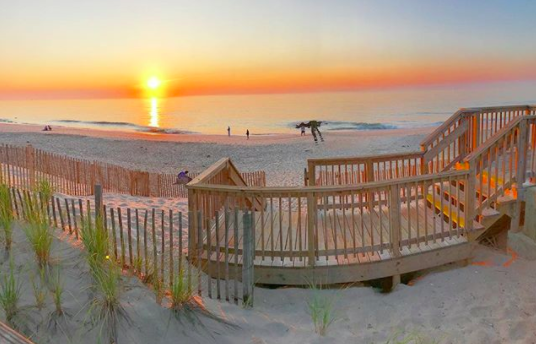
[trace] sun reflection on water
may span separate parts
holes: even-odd
[[[151,102],[150,119],[149,126],[154,127],[159,127],[159,113],[158,100],[155,96],[151,98]]]

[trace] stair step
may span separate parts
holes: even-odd
[[[456,205],[451,205],[449,210],[449,205],[447,199],[443,203],[443,207],[442,211],[444,216],[445,222],[449,223],[450,219],[457,228],[459,223],[461,227],[465,228],[465,219],[463,215],[463,210],[462,212],[460,208],[460,218],[458,221],[458,209]],[[430,207],[433,203],[436,211],[441,211],[441,200],[437,196],[434,203],[433,196],[430,192],[427,196],[427,200]],[[473,226],[474,230],[479,230],[485,228],[479,223],[473,220]]]

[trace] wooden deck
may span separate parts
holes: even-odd
[[[401,249],[399,254],[393,253],[392,246],[393,239],[390,234],[389,206],[376,206],[371,210],[361,206],[350,206],[346,209],[330,209],[330,205],[318,208],[313,240],[315,250],[314,265],[317,270],[323,267],[340,267],[376,263],[434,251],[445,248],[468,244],[462,228],[458,228],[455,222],[450,223],[447,216],[442,217],[438,210],[433,210],[428,201],[420,199],[401,206],[400,236],[398,245]],[[296,212],[273,212],[257,211],[253,213],[255,249],[253,262],[256,269],[268,268],[271,272],[268,281],[259,280],[258,283],[275,283],[274,274],[281,276],[281,284],[289,284],[289,278],[284,276],[287,268],[307,268],[311,266],[308,254],[309,241],[306,211]],[[210,230],[210,239],[205,237],[202,258],[206,272],[217,278],[225,269],[225,263],[242,265],[244,237],[243,210],[233,213],[223,214]],[[350,281],[354,282],[362,279],[352,276]],[[307,284],[304,280],[296,284]]]
[[[346,283],[392,276],[394,284],[401,274],[470,258],[472,250],[478,240],[490,236],[504,238],[507,230],[517,231],[522,224],[525,187],[536,182],[536,106],[515,106],[461,109],[423,141],[419,152],[363,157],[348,157],[309,159],[305,175],[305,185],[293,187],[250,187],[229,177],[239,173],[229,159],[221,159],[189,184],[189,210],[203,215],[190,228],[190,257],[200,263],[198,267],[217,279],[247,279],[246,283],[287,284],[306,284],[320,277],[322,283]]]

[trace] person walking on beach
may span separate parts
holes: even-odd
[[[229,138],[231,135],[231,129],[229,125],[227,129],[228,134]]]
[[[321,142],[325,142],[322,135],[319,129],[318,129],[323,122],[321,121],[312,120],[307,123],[303,122],[297,125],[296,124],[296,128],[301,128],[302,137],[304,134],[305,136],[305,128],[308,127],[311,129],[311,133],[314,139],[315,143],[318,143],[318,137],[320,137]]]
[[[249,140],[249,137],[250,133],[248,128],[246,131],[247,140]]]

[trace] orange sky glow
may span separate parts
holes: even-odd
[[[330,91],[444,84],[536,79],[536,49],[527,43],[536,31],[535,21],[523,20],[523,16],[531,11],[519,6],[492,5],[484,8],[478,6],[479,1],[461,8],[458,1],[439,4],[416,0],[403,5],[393,1],[348,1],[326,2],[293,0],[264,2],[254,6],[246,1],[198,2],[178,1],[160,6],[150,6],[143,1],[117,2],[97,1],[85,4],[59,1],[54,8],[38,2],[32,7],[13,2],[7,5],[0,14],[0,98],[109,98],[249,93],[272,93]],[[157,90],[147,90],[146,81],[156,75],[163,83]],[[498,27],[491,24],[498,21],[506,24]]]

